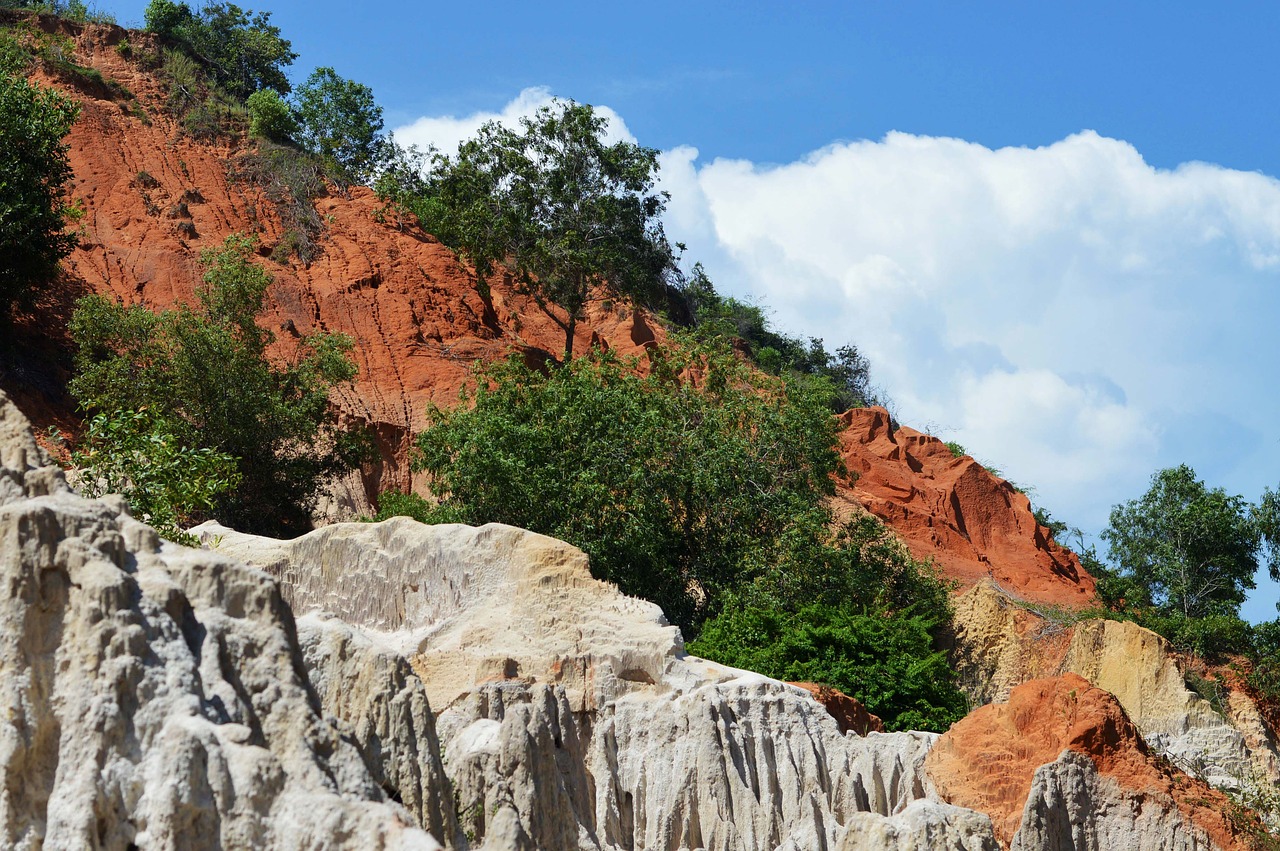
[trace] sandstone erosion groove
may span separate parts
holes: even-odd
[[[24,418],[0,393],[0,570],[9,592],[0,606],[0,843],[7,848],[365,848],[426,849],[439,847],[403,807],[388,801],[355,747],[319,714],[288,608],[268,576],[213,554],[160,542],[153,530],[130,518],[119,500],[89,501],[74,495],[35,443]]]
[[[436,726],[462,833],[487,848],[839,849],[877,836],[910,848],[935,840],[968,849],[995,848],[987,817],[939,803],[921,767],[934,733],[842,733],[836,720],[803,689],[685,655],[679,633],[653,604],[623,596],[611,585],[591,578],[584,554],[565,543],[508,526],[427,526],[399,517],[379,524],[335,524],[290,541],[253,537],[207,523],[196,531],[221,551],[258,566],[279,577],[304,626],[326,608],[409,657],[439,715]]]

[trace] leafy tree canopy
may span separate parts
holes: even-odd
[[[565,360],[572,359],[574,333],[588,301],[595,296],[651,300],[664,290],[667,273],[673,268],[673,253],[658,218],[665,208],[666,194],[655,191],[658,151],[623,141],[606,142],[607,121],[587,105],[558,102],[523,120],[518,131],[490,121],[451,156],[435,155],[425,184],[383,188],[416,215],[425,228],[473,262],[481,286],[500,267],[512,272],[517,287],[530,295],[565,332]]]
[[[1153,476],[1149,490],[1142,497],[1115,507],[1102,537],[1108,543],[1108,556],[1116,571],[1113,583],[1138,599],[1128,599],[1128,603],[1155,607],[1161,614],[1192,618],[1214,615],[1236,615],[1247,591],[1255,588],[1254,575],[1265,552],[1271,575],[1280,579],[1280,548],[1263,546],[1268,542],[1275,543],[1279,502],[1269,491],[1258,506],[1253,506],[1242,497],[1229,495],[1220,488],[1208,489],[1189,466],[1183,465],[1159,471]]]
[[[299,141],[305,149],[323,158],[335,180],[348,183],[364,182],[372,177],[381,157],[384,142],[382,109],[376,103],[371,89],[365,85],[342,78],[332,68],[322,67],[315,70],[295,93],[296,115],[300,128]]]
[[[429,471],[438,506],[408,495],[384,495],[381,517],[403,512],[430,522],[509,523],[569,541],[589,553],[593,574],[617,582],[624,592],[653,600],[691,637],[703,632],[708,641],[699,651],[732,665],[742,662],[741,626],[762,618],[773,624],[750,661],[766,674],[780,677],[803,666],[805,675],[867,696],[870,707],[896,718],[920,700],[943,714],[920,713],[938,724],[959,697],[948,672],[938,668],[931,628],[949,616],[947,590],[931,569],[912,561],[878,521],[867,516],[836,527],[826,501],[843,469],[834,448],[836,422],[825,405],[831,389],[820,382],[773,379],[743,363],[724,345],[686,343],[652,350],[644,364],[595,350],[558,368],[537,371],[515,359],[478,368],[478,387],[451,410],[430,409],[430,425],[418,438],[414,467]],[[917,661],[929,671],[893,699],[876,683],[896,675],[872,672],[865,649],[878,641],[875,624],[883,620],[907,649],[904,666]],[[936,694],[919,685],[926,680],[939,688]],[[817,640],[825,650],[809,653]]]
[[[831,382],[832,390],[829,406],[836,414],[852,408],[884,403],[870,385],[870,365],[854,345],[840,346],[833,355],[827,351],[821,338],[810,338],[806,341],[777,332],[760,306],[720,295],[701,264],[696,262],[690,275],[682,281],[678,289],[689,307],[681,324],[694,327],[698,337],[705,339],[736,339],[745,343],[750,357],[760,367],[771,374],[779,375],[785,372],[825,378]]]
[[[306,529],[310,511],[330,476],[354,466],[360,448],[354,434],[338,429],[329,401],[329,388],[352,379],[356,371],[348,356],[352,343],[342,335],[314,334],[302,339],[292,363],[272,363],[265,353],[274,336],[256,324],[270,279],[264,270],[252,262],[253,242],[245,237],[231,236],[221,248],[204,253],[206,287],[199,291],[199,304],[154,314],[142,306],[125,307],[93,295],[80,301],[70,328],[78,346],[77,373],[69,388],[85,409],[119,420],[123,412],[147,411],[159,430],[184,451],[207,450],[234,458],[237,487],[217,496],[213,512],[225,522],[259,533],[280,534]]]
[[[79,114],[79,107],[68,97],[29,82],[17,55],[0,55],[0,318],[5,318],[15,304],[27,304],[41,285],[54,277],[60,260],[76,246],[77,236],[64,228],[68,210],[66,185],[72,174],[64,139]]]
[[[267,12],[254,14],[231,3],[209,2],[195,12],[187,3],[173,0],[151,0],[144,13],[147,29],[178,42],[186,52],[205,63],[217,81],[231,94],[242,99],[263,88],[270,88],[286,95],[291,89],[284,69],[297,58],[290,41],[281,37],[280,28],[270,24],[271,13]]]

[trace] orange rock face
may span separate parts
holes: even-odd
[[[1065,749],[1084,755],[1094,763],[1100,775],[1115,780],[1121,788],[1140,795],[1146,806],[1176,808],[1183,818],[1206,832],[1220,848],[1237,847],[1236,831],[1223,814],[1229,804],[1225,794],[1178,771],[1151,752],[1114,697],[1075,674],[1067,674],[1059,677],[1033,680],[1013,690],[1007,703],[983,706],[961,720],[937,741],[926,760],[926,768],[942,797],[950,803],[987,813],[992,819],[998,839],[1007,846],[1019,828],[1036,768],[1056,761]]]
[[[127,34],[117,27],[68,25],[44,18],[44,24],[74,37],[78,61],[132,91],[135,101],[109,89],[84,90],[39,72],[36,79],[75,96],[83,110],[68,139],[74,176],[71,192],[84,206],[82,245],[63,263],[67,271],[57,310],[48,309],[26,320],[63,326],[76,296],[91,292],[160,309],[192,300],[204,274],[199,255],[235,233],[253,234],[260,242],[261,263],[274,278],[261,324],[276,333],[275,355],[288,358],[299,336],[318,331],[345,333],[356,342],[357,382],[336,395],[344,414],[371,424],[384,458],[364,471],[365,491],[412,485],[405,461],[410,432],[423,428],[427,404],[454,402],[474,363],[521,351],[533,362],[563,353],[564,331],[531,300],[513,293],[508,281],[494,280],[490,298],[479,296],[472,273],[445,246],[416,228],[399,226],[367,188],[319,198],[315,205],[323,223],[319,256],[308,266],[293,258],[280,263],[270,259],[274,248],[289,237],[274,206],[259,188],[233,176],[237,160],[252,149],[243,139],[200,142],[189,137],[165,108],[167,90],[155,72],[142,69],[136,58],[151,47],[149,35],[130,32],[133,59],[116,50]],[[640,353],[663,334],[643,313],[597,301],[577,328],[575,350],[602,344],[624,355]],[[24,406],[42,426],[59,419],[57,410],[42,408],[40,398],[29,398]]]
[[[1073,553],[1054,542],[1034,518],[1029,499],[967,456],[957,459],[943,441],[906,427],[894,430],[887,410],[879,408],[853,409],[843,414],[839,449],[857,481],[840,489],[841,498],[861,505],[885,522],[905,541],[915,558],[934,558],[946,574],[965,588],[988,576],[1007,591],[1032,602],[1079,607],[1094,602],[1095,584]]]
[[[795,682],[790,684],[804,689],[826,708],[828,712],[837,722],[842,733],[852,731],[861,736],[865,736],[870,732],[886,732],[881,718],[869,712],[860,701],[832,687],[810,682]]]
[[[418,487],[405,463],[411,434],[424,426],[427,405],[453,403],[474,362],[518,351],[533,363],[563,351],[562,328],[530,300],[515,294],[507,281],[495,280],[488,298],[478,294],[473,275],[446,247],[414,227],[401,227],[366,188],[320,198],[315,204],[324,227],[313,263],[270,259],[289,237],[274,205],[259,187],[236,175],[238,161],[252,150],[242,135],[210,143],[193,140],[166,110],[167,84],[138,60],[155,46],[148,35],[104,26],[76,26],[43,18],[43,26],[59,29],[75,41],[77,60],[128,90],[71,83],[38,72],[41,82],[70,92],[83,110],[68,139],[74,175],[72,195],[84,205],[82,245],[67,259],[65,281],[26,325],[32,340],[54,348],[39,360],[62,365],[37,386],[23,379],[2,381],[38,425],[67,425],[71,402],[53,397],[67,377],[67,340],[59,337],[77,296],[91,292],[160,309],[193,299],[203,273],[199,255],[234,233],[251,233],[259,240],[262,265],[274,276],[262,324],[276,333],[275,355],[288,358],[299,336],[318,331],[345,333],[356,342],[357,381],[335,395],[344,415],[370,424],[382,459],[365,467],[359,487],[365,500],[383,489]],[[860,480],[841,495],[847,503],[859,502],[891,525],[918,557],[931,557],[964,586],[988,574],[1016,594],[1038,601],[1075,605],[1092,600],[1094,584],[1072,555],[1051,542],[1032,518],[1027,499],[968,459],[955,459],[941,442],[906,428],[893,432],[883,409],[846,413],[841,449]],[[640,312],[598,301],[578,328],[575,349],[597,344],[631,355],[663,339],[662,329]],[[133,49],[127,59],[118,48],[127,36]]]

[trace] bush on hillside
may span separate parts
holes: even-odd
[[[691,273],[678,290],[689,306],[688,314],[696,335],[702,339],[738,340],[745,344],[749,356],[758,367],[773,375],[789,374],[822,378],[830,383],[829,407],[834,413],[885,402],[870,385],[870,364],[853,345],[840,346],[835,353],[828,352],[821,338],[809,338],[807,342],[775,331],[762,307],[719,294],[701,264],[695,264]]]
[[[128,411],[148,411],[183,448],[192,451],[206,449],[235,458],[238,486],[217,496],[211,513],[240,529],[267,534],[292,534],[309,528],[309,516],[330,477],[353,467],[362,448],[359,434],[339,428],[328,397],[331,387],[354,378],[355,368],[347,356],[352,344],[346,337],[319,333],[304,337],[290,363],[271,362],[266,353],[274,335],[256,325],[271,278],[253,260],[253,242],[233,235],[218,249],[205,252],[205,287],[199,291],[199,303],[156,314],[141,306],[126,307],[93,295],[80,301],[70,328],[78,349],[71,392],[86,410],[116,419]]]
[[[53,280],[60,262],[77,244],[77,235],[66,230],[66,220],[71,210],[65,189],[72,175],[64,140],[79,113],[79,107],[68,97],[27,81],[21,55],[14,50],[0,54],[0,254],[0,320],[8,316],[14,305],[28,305],[40,287]]]
[[[880,523],[869,515],[835,527],[827,501],[843,468],[833,447],[837,422],[824,403],[830,391],[815,381],[785,381],[760,374],[720,345],[684,341],[681,345],[650,350],[645,364],[597,350],[543,372],[514,359],[477,368],[477,386],[451,410],[431,409],[412,464],[429,474],[438,505],[413,495],[383,494],[379,518],[405,513],[427,522],[508,523],[569,541],[589,554],[593,574],[659,604],[688,637],[708,635],[701,652],[732,665],[744,662],[732,637],[756,617],[774,624],[750,664],[771,666],[766,673],[796,670],[868,698],[868,705],[902,724],[944,726],[959,695],[934,645],[932,629],[950,616],[947,588],[930,568],[913,561]],[[873,664],[866,650],[878,638],[894,637],[901,659]],[[909,674],[900,692],[886,693],[883,680]],[[806,655],[816,641],[827,649]]]
[[[936,616],[916,615],[911,608],[890,616],[845,605],[810,604],[795,611],[764,598],[747,601],[735,597],[718,616],[707,623],[698,639],[689,646],[690,653],[787,681],[821,682],[856,698],[874,714],[881,716],[889,730],[919,730],[944,731],[968,712],[967,700],[955,685],[955,674],[944,652],[936,649],[934,634],[940,622]]]
[[[151,0],[144,13],[147,29],[173,41],[187,54],[208,68],[214,79],[226,92],[241,101],[260,89],[269,88],[285,95],[291,90],[285,70],[297,57],[289,41],[281,37],[280,28],[270,24],[270,13],[252,13],[230,3],[208,2],[195,12],[187,3],[170,0]]]
[[[171,427],[148,410],[116,410],[91,416],[84,434],[70,453],[71,465],[78,471],[77,484],[81,493],[92,498],[119,493],[127,499],[134,514],[169,540],[194,545],[195,541],[184,529],[209,518],[221,495],[237,488],[241,478],[234,456],[208,448],[184,445]]]

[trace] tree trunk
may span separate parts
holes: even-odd
[[[566,365],[572,360],[574,347],[574,341],[577,321],[576,312],[569,312],[568,323],[564,326],[566,335],[565,340],[565,349],[564,362]]]

